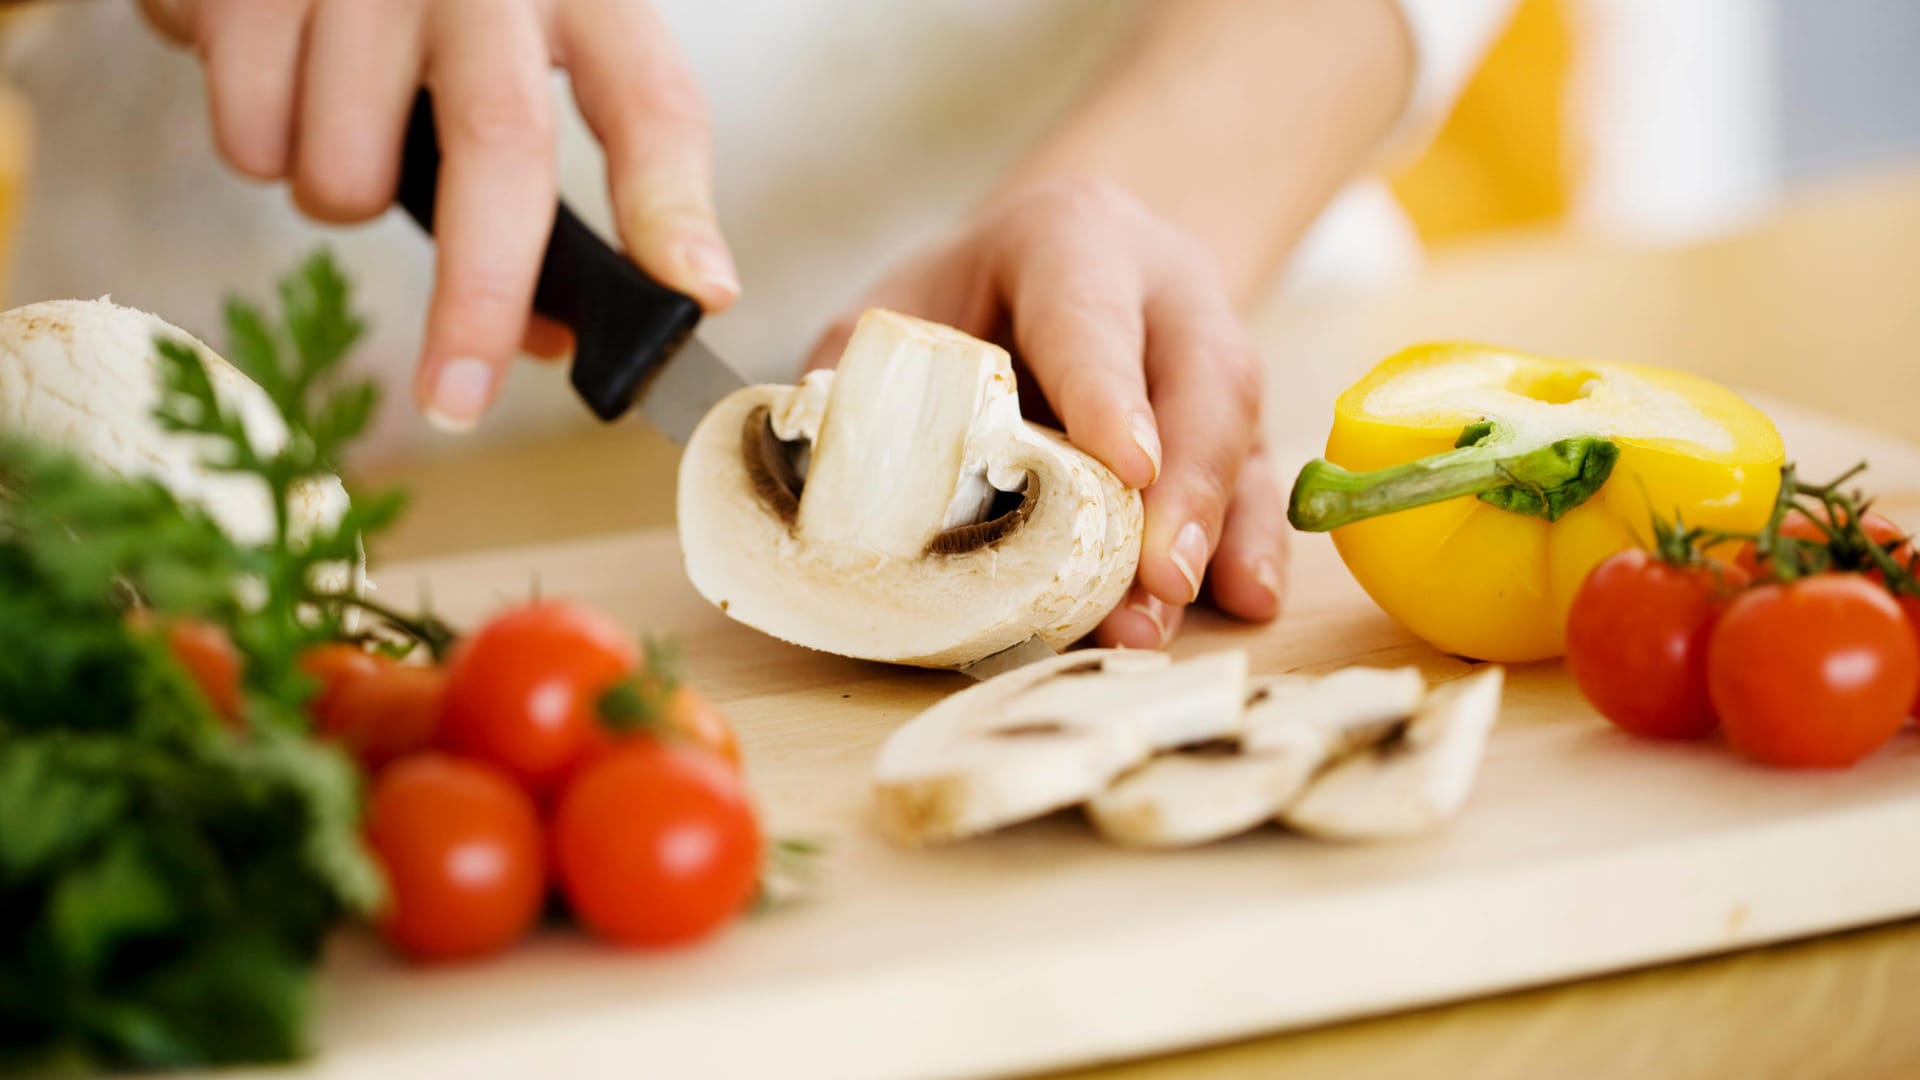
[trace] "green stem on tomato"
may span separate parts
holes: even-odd
[[[1542,445],[1519,448],[1510,427],[1486,421],[1463,430],[1455,449],[1404,464],[1358,474],[1319,458],[1307,464],[1297,478],[1289,502],[1289,522],[1303,531],[1326,531],[1369,518],[1470,495],[1508,511],[1553,521],[1588,499],[1605,483],[1620,452],[1613,442],[1600,435],[1573,436]]]

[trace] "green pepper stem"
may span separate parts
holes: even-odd
[[[1462,439],[1474,439],[1478,427],[1480,441],[1416,461],[1358,474],[1319,458],[1309,463],[1298,476],[1289,502],[1289,521],[1301,531],[1326,531],[1361,520],[1465,496],[1477,496],[1505,510],[1554,520],[1592,495],[1604,483],[1619,453],[1616,445],[1600,435],[1578,435],[1523,449],[1516,448],[1508,430],[1478,426],[1468,429]]]

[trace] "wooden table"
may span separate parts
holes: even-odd
[[[1914,391],[1920,388],[1920,172],[1858,179],[1802,195],[1752,228],[1712,242],[1653,252],[1534,234],[1505,237],[1440,257],[1424,279],[1391,293],[1330,298],[1259,313],[1253,321],[1272,368],[1267,405],[1269,435],[1282,456],[1305,457],[1323,436],[1330,398],[1365,363],[1413,339],[1477,338],[1544,352],[1669,363],[1860,423],[1863,453],[1884,439],[1915,440]],[[1920,924],[1902,925],[1075,1074],[1136,1080],[1282,1074],[1292,1077],[1628,1075],[1639,1077],[1900,1076],[1920,1070],[1920,1029],[1910,1021],[1912,987],[1920,986]],[[375,554],[387,560],[663,524],[671,518],[672,450],[637,424],[387,469],[372,479],[404,482],[416,492],[415,515]]]

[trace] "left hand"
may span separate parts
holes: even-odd
[[[906,261],[831,326],[814,348],[807,367],[829,367],[838,360],[860,311],[878,306],[937,321],[1009,347],[1075,445],[1105,463],[1128,486],[1144,489],[1145,537],[1136,581],[1124,601],[1094,632],[1100,644],[1158,649],[1178,631],[1185,608],[1207,591],[1221,611],[1248,620],[1271,620],[1280,608],[1288,535],[1282,487],[1260,439],[1262,364],[1207,251],[1114,184],[1084,180],[1051,180],[996,200],[956,236]]]

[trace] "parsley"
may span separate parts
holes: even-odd
[[[73,457],[23,442],[0,440],[0,486],[11,499],[0,516],[0,1068],[38,1072],[281,1060],[303,1053],[313,970],[329,929],[378,903],[383,883],[358,838],[358,776],[341,753],[308,737],[301,707],[313,687],[296,666],[303,649],[338,635],[357,598],[323,587],[324,569],[358,561],[363,537],[395,519],[402,501],[393,493],[356,500],[336,524],[300,534],[289,509],[309,485],[325,481],[374,413],[375,387],[342,374],[342,362],[362,330],[345,279],[323,252],[280,282],[278,323],[245,302],[229,302],[225,317],[234,361],[266,391],[287,424],[283,444],[259,442],[218,394],[198,351],[182,340],[155,342],[162,393],[155,417],[164,428],[200,439],[206,467],[254,477],[270,495],[277,526],[268,541],[243,545],[156,482],[104,477]],[[226,728],[158,633],[127,617],[137,605],[163,618],[192,617],[223,627],[244,656],[245,730]],[[448,637],[439,623],[391,614],[390,621],[439,650]]]

